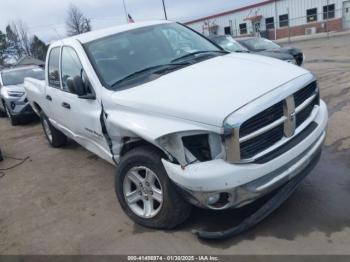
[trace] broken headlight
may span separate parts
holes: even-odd
[[[187,133],[183,133],[171,134],[160,138],[159,141],[160,146],[175,160],[182,165],[186,165],[190,163],[200,162],[204,162],[220,158],[224,158],[224,149],[222,141],[220,135],[213,133],[201,133],[189,132]]]

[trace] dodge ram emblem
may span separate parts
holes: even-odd
[[[291,137],[294,135],[296,126],[296,118],[295,107],[294,96],[290,96],[286,98],[284,106],[284,114],[286,118],[285,122],[284,123],[284,135],[287,137]]]

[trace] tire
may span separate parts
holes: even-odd
[[[13,116],[6,103],[4,103],[4,105],[7,117],[8,117],[12,126],[16,126],[20,124],[20,118],[17,116]]]
[[[130,150],[126,155],[122,157],[115,176],[115,188],[117,197],[125,213],[136,223],[146,227],[160,229],[171,229],[184,222],[189,216],[191,209],[191,205],[184,200],[171,180],[169,179],[161,161],[163,154],[158,150],[150,146],[143,146]],[[131,172],[138,174],[143,180],[138,186],[129,179]],[[147,203],[152,203],[153,209],[155,209],[155,213],[149,213],[145,215]],[[137,202],[131,205],[127,200],[126,194],[130,194],[130,197],[135,197],[135,201],[139,198],[141,199]],[[159,191],[163,197],[161,203],[155,199],[159,199]],[[151,192],[147,191],[147,181],[149,181]],[[129,188],[130,185],[135,190],[130,193]],[[151,177],[158,182],[153,182]],[[134,175],[132,175],[134,182],[135,180]],[[135,192],[138,192],[138,198]],[[151,208],[146,210],[153,210]]]
[[[67,142],[67,137],[60,131],[55,128],[50,122],[47,116],[43,113],[41,113],[41,121],[44,132],[47,139],[49,143],[52,147],[58,148],[64,146]]]
[[[2,103],[3,109],[0,108],[0,117],[6,117],[7,115],[5,107],[5,104],[3,100],[0,100],[1,105]]]
[[[0,109],[0,117],[6,117],[7,115],[5,111],[2,111],[2,109]]]

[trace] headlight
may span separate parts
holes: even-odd
[[[187,166],[185,165],[196,162],[204,162],[209,161],[214,159],[223,158],[225,156],[223,143],[220,135],[213,133],[183,132],[185,133],[180,133],[167,135],[158,139],[158,144],[183,166]]]
[[[7,91],[8,95],[12,97],[22,97],[25,93],[24,92],[16,91]]]

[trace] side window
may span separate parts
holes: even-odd
[[[64,91],[70,92],[70,91],[67,85],[67,79],[72,78],[76,76],[81,76],[82,70],[83,68],[79,59],[76,53],[73,48],[69,47],[63,47],[62,54],[62,75],[61,73],[62,79],[62,86]]]
[[[53,48],[50,52],[48,67],[48,80],[49,86],[56,88],[60,88],[59,69],[59,63],[60,47],[55,47],[57,48]]]

